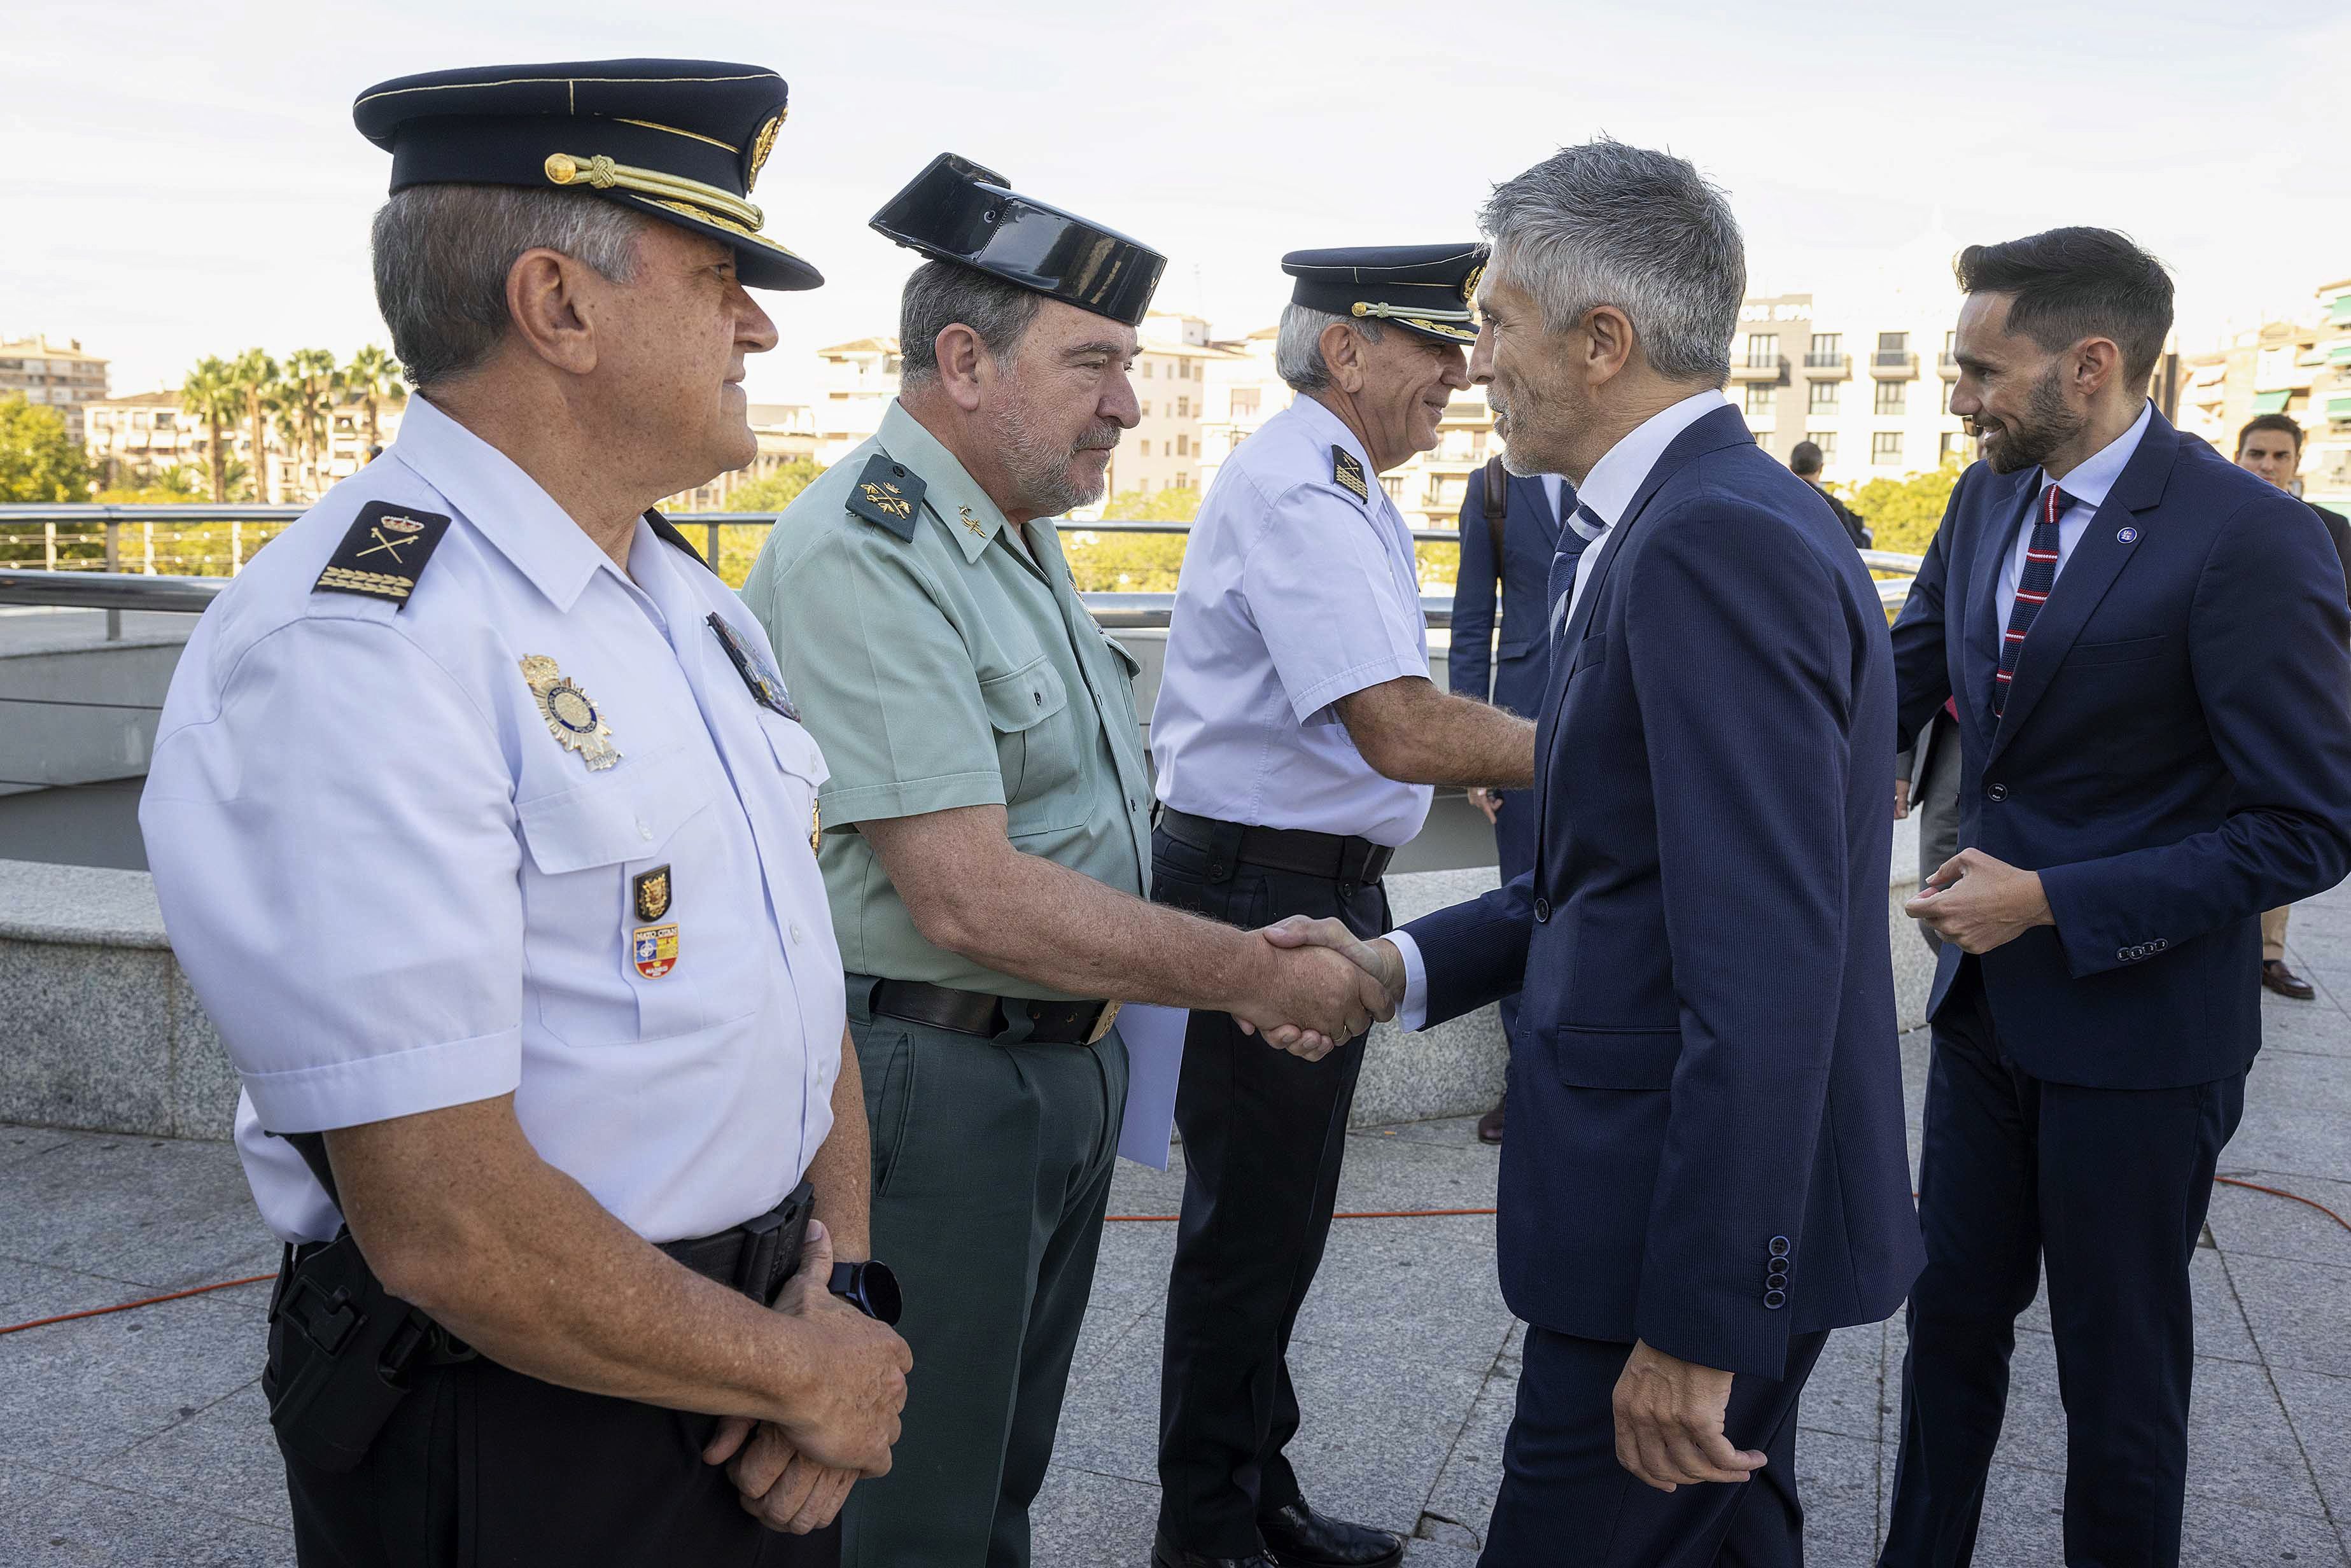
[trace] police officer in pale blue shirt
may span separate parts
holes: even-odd
[[[1228,459],[1200,508],[1177,591],[1152,739],[1161,816],[1154,839],[1154,899],[1238,925],[1259,926],[1293,915],[1337,918],[1367,937],[1389,927],[1383,876],[1393,852],[1420,831],[1436,786],[1531,785],[1535,727],[1488,704],[1446,695],[1432,684],[1411,531],[1378,476],[1434,445],[1447,403],[1467,386],[1480,245],[1299,251],[1282,260],[1296,287],[1280,324],[1276,370],[1299,396]],[[1286,1364],[1287,1340],[1326,1242],[1364,1037],[1313,1060],[1268,1050],[1225,1014],[1195,1010],[1187,1033],[1176,1117],[1186,1145],[1186,1186],[1165,1321],[1156,1568],[1274,1563],[1288,1568],[1365,1568],[1401,1561],[1399,1538],[1313,1511],[1283,1451],[1301,1420]]]

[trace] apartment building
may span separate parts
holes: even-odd
[[[2294,320],[2270,322],[2238,333],[2222,348],[2185,360],[2176,422],[2184,432],[2199,436],[2225,454],[2233,453],[2237,434],[2257,413],[2284,413],[2294,419],[2305,432],[2301,475],[2305,498],[2335,507],[2351,502],[2351,277],[2323,283]]]
[[[209,486],[210,432],[202,415],[186,412],[177,391],[160,391],[92,401],[83,405],[85,448],[102,486],[137,486],[150,482],[165,468],[182,467]],[[300,452],[275,414],[264,415],[260,497],[268,504],[306,505],[366,464],[371,444],[390,444],[397,434],[407,400],[401,397],[378,402],[375,435],[371,443],[365,408],[356,403],[338,404],[325,411],[324,442],[316,453]],[[225,460],[249,474],[254,471],[251,423],[242,416],[224,423],[221,433]],[[235,499],[248,498],[241,485]]]
[[[815,459],[820,445],[813,408],[805,404],[753,403],[747,406],[747,420],[757,440],[758,454],[748,465],[716,476],[705,485],[662,502],[663,510],[727,510],[736,495],[747,483],[768,476],[788,463]]]
[[[29,402],[57,407],[65,416],[68,435],[78,444],[86,440],[84,414],[87,404],[108,397],[108,360],[83,352],[78,338],[61,345],[48,340],[44,334],[26,339],[0,341],[0,398],[21,393]]]
[[[1759,444],[1784,463],[1799,442],[1810,440],[1822,448],[1826,480],[1853,483],[1930,470],[1948,460],[1973,461],[1975,444],[1949,404],[1959,372],[1953,351],[1959,295],[1948,278],[1941,286],[1897,287],[1863,292],[1847,298],[1800,293],[1751,297],[1742,304],[1727,394],[1739,405]]]

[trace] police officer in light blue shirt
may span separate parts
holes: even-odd
[[[393,154],[392,194],[373,229],[378,299],[413,387],[396,444],[269,543],[197,623],[162,714],[141,817],[172,944],[243,1081],[235,1137],[265,1221],[287,1243],[262,1384],[285,1461],[298,1559],[356,1568],[448,1561],[634,1564],[660,1561],[806,1568],[839,1561],[833,1515],[858,1478],[887,1470],[907,1364],[885,1274],[863,1257],[869,1167],[840,965],[810,838],[825,763],[779,679],[760,625],[651,506],[751,458],[740,377],[776,329],[745,288],[814,287],[816,270],[766,238],[747,194],[784,118],[785,83],[755,66],[659,59],[489,68],[387,81],[358,100],[359,128]]]
[[[1466,388],[1472,299],[1485,248],[1466,245],[1294,252],[1281,265],[1297,282],[1278,331],[1277,371],[1298,395],[1224,463],[1194,525],[1176,600],[1152,737],[1161,816],[1154,841],[1154,899],[1248,926],[1297,915],[1337,918],[1365,937],[1388,929],[1383,874],[1394,852],[1421,830],[1435,786],[1530,785],[1535,727],[1499,709],[1440,692],[1431,681],[1411,532],[1378,476],[1434,445],[1451,394]],[[1314,1061],[1269,1051],[1224,1014],[1195,1010],[1187,1035],[1176,1115],[1186,1149],[1186,1188],[1167,1310],[1163,1375],[1157,1568],[1273,1563],[1287,1568],[1362,1568],[1401,1561],[1399,1538],[1314,1511],[1282,1451],[1301,1421],[1285,1362],[1289,1334],[1326,1241],[1364,1037]]]

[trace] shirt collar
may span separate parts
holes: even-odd
[[[1710,389],[1692,395],[1656,413],[1611,447],[1593,467],[1577,491],[1579,506],[1589,508],[1606,528],[1614,526],[1641,488],[1656,463],[1677,435],[1709,413],[1730,404],[1719,390]]]
[[[1008,523],[999,508],[968,473],[959,459],[894,398],[885,409],[875,438],[893,460],[915,472],[925,482],[925,502],[964,552],[967,561],[976,562]]]
[[[618,569],[579,524],[512,460],[422,395],[412,396],[389,456],[396,457],[463,514],[468,523],[513,563],[559,610],[569,612],[599,568]]]
[[[2154,412],[2151,402],[2144,404],[2135,423],[2123,434],[2055,483],[2076,503],[2093,509],[2103,506],[2114,484],[2120,478],[2150,424]],[[2051,481],[2044,469],[2041,475],[2039,488],[2045,488]]]

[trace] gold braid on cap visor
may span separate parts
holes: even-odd
[[[597,190],[622,189],[659,200],[687,203],[721,215],[729,228],[740,225],[753,231],[763,225],[764,216],[760,207],[717,187],[656,171],[617,163],[608,156],[581,157],[559,152],[549,155],[543,166],[549,182],[565,187],[584,183]]]
[[[1357,301],[1353,304],[1351,313],[1353,317],[1387,319],[1458,341],[1475,341],[1474,313],[1468,310],[1441,310]]]

